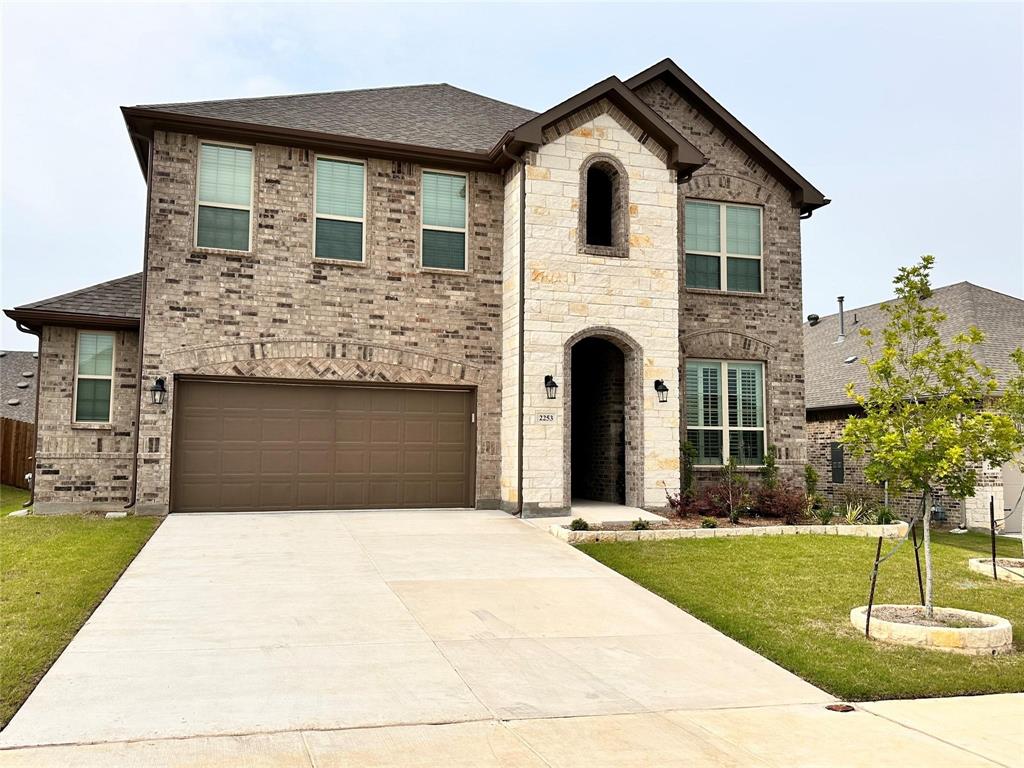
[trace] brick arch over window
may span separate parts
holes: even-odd
[[[482,380],[482,370],[462,362],[419,351],[361,341],[314,338],[296,338],[248,341],[194,347],[166,353],[161,366],[168,373],[186,373],[196,375],[223,375],[258,378],[267,378],[476,385]]]
[[[579,189],[579,218],[577,232],[579,252],[591,255],[617,257],[629,257],[629,184],[628,173],[620,161],[610,154],[596,153],[587,157],[580,166]]]
[[[568,509],[571,504],[572,481],[571,472],[572,438],[572,355],[573,347],[582,340],[595,338],[610,342],[624,354],[624,371],[625,441],[625,505],[641,507],[644,500],[643,399],[643,348],[630,335],[616,328],[604,326],[594,326],[576,333],[565,342],[563,364],[564,379],[563,414],[563,506]]]
[[[681,351],[684,358],[697,358],[770,361],[774,355],[774,345],[753,336],[726,330],[713,329],[698,331],[682,335],[680,339]]]

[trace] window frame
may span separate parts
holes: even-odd
[[[103,426],[112,424],[114,395],[115,391],[114,382],[116,370],[117,354],[117,333],[113,331],[108,331],[92,329],[77,329],[75,337],[75,348],[73,376],[71,422],[75,425]],[[78,384],[80,379],[93,380],[108,380],[111,384],[107,418],[103,421],[82,421],[77,418]],[[112,340],[111,357],[111,372],[109,376],[79,373],[80,353],[80,342],[83,334],[89,334],[110,336]]]
[[[762,456],[766,455],[768,443],[768,420],[767,403],[768,397],[765,362],[758,360],[721,360],[702,358],[685,358],[684,363],[684,384],[686,380],[686,366],[690,363],[719,366],[719,394],[721,425],[716,427],[708,426],[690,426],[688,413],[686,409],[686,397],[688,393],[684,392],[683,405],[683,421],[686,432],[692,429],[700,431],[719,431],[722,436],[722,447],[723,453],[721,462],[717,464],[695,464],[695,468],[714,469],[724,466],[728,460],[729,442],[730,431],[743,432],[760,432],[762,436]],[[761,377],[761,411],[764,424],[760,427],[729,426],[728,366],[732,364],[739,365],[755,365],[759,368]],[[757,469],[765,465],[761,464],[737,464],[738,469]]]
[[[193,235],[193,248],[205,251],[240,253],[253,253],[254,204],[256,189],[256,175],[255,171],[256,151],[255,145],[251,145],[226,141],[199,139],[196,158],[195,197]],[[202,149],[204,145],[241,149],[246,149],[250,151],[250,201],[248,206],[220,203],[203,203],[200,198],[200,183],[202,168]],[[243,250],[198,245],[199,217],[199,210],[202,205],[213,208],[221,208],[231,210],[243,210],[249,212],[249,222],[247,242],[247,248]]]
[[[685,241],[685,230],[683,240],[683,258],[684,280],[686,272],[686,256],[691,254],[701,256],[715,257],[719,259],[719,288],[686,285],[687,290],[710,291],[739,295],[758,296],[765,294],[764,254],[764,205],[722,201],[690,197],[685,197],[683,207],[685,227],[685,219],[686,203],[693,202],[719,206],[719,227],[720,251],[716,252],[687,249]],[[730,254],[727,250],[727,207],[749,208],[757,210],[759,219],[759,257],[741,254]],[[755,260],[759,262],[759,280],[760,290],[754,291],[728,290],[728,262],[729,258]]]
[[[470,269],[469,224],[469,203],[471,194],[470,177],[468,172],[426,167],[421,167],[420,172],[419,197],[419,235],[418,239],[419,263],[419,268],[423,270],[457,274],[462,273],[468,273]],[[453,176],[463,176],[466,181],[466,194],[464,203],[465,211],[465,225],[462,229],[433,225],[425,225],[424,220],[425,209],[423,191],[424,186],[423,181],[427,173]],[[428,230],[435,231],[460,233],[464,234],[464,267],[460,269],[445,267],[428,266],[423,263],[423,246],[424,242],[423,231]]]
[[[312,252],[314,260],[333,264],[352,265],[364,265],[368,262],[366,250],[367,236],[368,164],[366,159],[314,153],[313,158],[313,180],[312,197],[313,205]],[[319,159],[331,161],[362,165],[363,169],[363,193],[362,218],[358,219],[351,217],[328,214],[321,214],[317,212],[317,168]],[[362,226],[361,258],[357,261],[318,256],[316,251],[317,221],[321,218],[337,221],[359,222]]]

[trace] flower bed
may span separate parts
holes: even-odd
[[[924,606],[892,605],[878,605],[873,608],[870,625],[870,638],[884,642],[971,655],[993,655],[1012,652],[1012,626],[1006,619],[989,614],[952,608],[935,608],[933,620],[926,618]],[[863,633],[866,625],[867,606],[852,609],[850,616],[851,623]]]
[[[662,524],[652,523],[649,530],[633,530],[621,527],[615,528],[607,527],[582,531],[572,531],[565,525],[552,525],[549,529],[550,533],[560,539],[572,543],[607,541],[643,541],[748,536],[793,535],[807,534],[894,538],[900,538],[906,534],[908,524],[902,522],[884,525],[784,525],[780,524],[723,526],[714,528],[682,527],[655,527]]]
[[[998,580],[1018,584],[1024,584],[1024,558],[996,558],[996,571]],[[992,558],[971,558],[967,563],[970,570],[992,578]]]

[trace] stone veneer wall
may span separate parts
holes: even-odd
[[[659,508],[665,505],[665,488],[679,486],[679,391],[670,392],[669,403],[658,403],[652,382],[657,378],[676,380],[679,362],[678,333],[678,227],[675,173],[666,168],[666,153],[615,107],[602,100],[545,131],[545,144],[532,154],[527,168],[524,447],[524,513],[566,513],[570,500],[569,475],[571,382],[566,368],[567,348],[593,330],[636,352],[627,359],[627,388],[642,406],[627,421],[627,503]],[[580,165],[595,152],[613,156],[629,173],[629,258],[579,254],[577,239]],[[515,307],[505,306],[507,322],[503,357],[507,381],[519,373],[510,341],[515,338]],[[546,399],[543,376],[551,374],[563,385],[557,403]]]
[[[111,425],[73,424],[73,407],[77,334],[76,327],[44,326],[41,339],[39,409],[38,414],[35,483],[35,512],[42,513],[121,510],[129,502],[138,353],[138,337],[135,331],[116,331],[115,336],[115,353]]]
[[[763,207],[763,294],[728,293],[685,287],[685,270],[679,271],[679,343],[682,358],[764,361],[765,365],[767,442],[777,445],[781,476],[801,483],[805,456],[800,218],[788,187],[729,138],[666,83],[658,79],[639,89],[636,94],[701,150],[710,161],[678,189],[680,217],[684,219],[685,198],[758,205]],[[709,479],[714,471],[697,470],[697,481]],[[679,232],[680,253],[685,241],[685,220]],[[684,390],[683,376],[679,376],[678,391]]]
[[[498,505],[502,272],[502,222],[505,191],[499,175],[480,172],[469,173],[468,272],[462,273],[424,269],[419,266],[419,204],[421,168],[411,163],[367,158],[366,257],[363,265],[312,258],[314,153],[303,148],[260,144],[255,147],[252,251],[240,253],[193,247],[198,136],[156,132],[144,357],[145,387],[158,375],[167,376],[170,390],[163,408],[143,403],[141,435],[143,448],[156,438],[160,449],[141,458],[139,480],[140,510],[164,513],[168,509],[169,464],[175,373],[343,380],[364,380],[469,385],[477,388],[477,505],[485,508]]]

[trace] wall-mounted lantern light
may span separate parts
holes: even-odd
[[[165,379],[158,376],[150,390],[153,404],[158,405],[162,405],[164,402],[167,390],[166,391]]]
[[[657,391],[658,401],[662,403],[667,402],[669,388],[662,379],[654,380],[654,389]]]
[[[556,398],[557,390],[558,386],[552,375],[545,375],[544,384],[547,398],[552,400]]]

